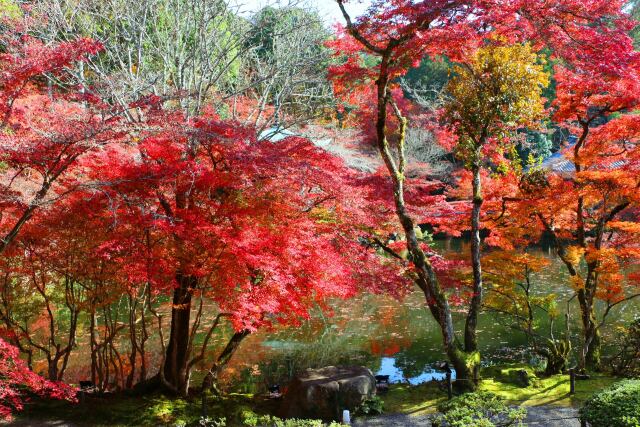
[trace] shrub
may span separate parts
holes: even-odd
[[[378,415],[383,413],[384,407],[384,403],[379,396],[375,396],[370,399],[365,400],[361,406],[356,410],[356,415],[362,415],[366,416],[371,415]]]
[[[594,395],[588,400],[580,411],[580,415],[581,419],[588,422],[594,427],[640,427],[640,380],[624,380]]]
[[[268,415],[260,415],[254,414],[254,416],[247,417],[243,421],[243,425],[254,427],[323,427],[326,425],[320,420],[294,419],[280,419],[280,418]],[[340,427],[344,425],[333,422],[327,426],[330,427]]]
[[[615,374],[623,376],[636,376],[640,375],[640,319],[637,319],[627,327],[619,329],[615,342],[619,343],[619,348],[618,353],[613,356],[612,361],[613,370]]]
[[[30,394],[45,397],[76,402],[76,389],[60,382],[53,382],[45,379],[31,371],[25,361],[21,359],[17,348],[0,338],[0,421],[10,420],[14,411],[19,411],[23,409],[24,403],[28,399]]]
[[[511,426],[516,425],[521,426],[527,411],[523,408],[511,408],[502,400],[492,393],[486,392],[477,392],[463,395],[442,403],[438,405],[438,410],[443,413],[437,417],[433,422],[433,427],[465,427],[469,426],[484,427],[492,427]]]
[[[213,419],[208,417],[201,417],[199,421],[198,427],[226,427],[226,418]]]

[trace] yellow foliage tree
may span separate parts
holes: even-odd
[[[545,116],[543,90],[549,83],[549,75],[543,70],[543,61],[529,44],[502,45],[499,40],[492,40],[485,46],[474,52],[466,62],[456,65],[453,69],[453,76],[447,86],[448,99],[444,109],[444,117],[452,131],[457,137],[456,154],[471,172],[473,206],[471,216],[471,258],[473,270],[473,293],[465,333],[465,351],[477,351],[477,322],[483,296],[481,259],[480,220],[483,201],[481,170],[490,159],[492,164],[500,164],[511,136],[520,128],[533,125]]]

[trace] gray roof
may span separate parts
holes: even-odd
[[[258,137],[259,140],[265,140],[273,142],[278,142],[292,136],[296,136],[296,134],[286,129],[279,126],[275,126],[262,131]]]
[[[563,150],[560,150],[542,162],[542,167],[547,170],[563,174],[568,174],[573,173],[576,171],[574,162],[566,158],[563,153]],[[618,168],[623,166],[627,163],[623,160],[619,160],[608,163],[604,163],[597,169],[609,170]],[[576,138],[572,136],[569,139],[567,149],[576,144]]]

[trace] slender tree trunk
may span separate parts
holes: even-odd
[[[174,291],[170,333],[163,370],[165,385],[174,392],[184,396],[187,396],[189,385],[189,377],[187,368],[190,357],[188,353],[190,330],[190,320],[192,296],[192,292],[196,285],[196,277],[184,275],[179,273],[176,278],[178,285]]]
[[[62,360],[62,365],[59,374],[59,381],[62,381],[66,370],[68,365],[69,359],[73,350],[75,343],[77,327],[77,320],[79,312],[76,312],[73,316],[72,326],[70,332],[69,341],[68,345],[65,349],[64,354]]]
[[[134,297],[131,295],[129,295],[129,335],[131,348],[129,356],[130,371],[127,376],[126,383],[125,387],[128,389],[132,388],[136,372],[137,356],[138,349],[136,325],[135,321],[136,307],[136,303],[134,303]]]
[[[473,205],[471,221],[471,257],[473,273],[473,294],[471,299],[465,327],[465,352],[476,352],[478,347],[477,340],[477,328],[479,312],[481,307],[483,296],[483,284],[482,280],[480,222],[481,210],[483,202],[482,185],[479,165],[474,165],[473,170]]]
[[[465,353],[456,340],[450,306],[446,295],[440,285],[433,268],[428,258],[421,248],[415,229],[416,225],[407,211],[404,196],[404,177],[406,162],[404,147],[406,134],[407,120],[392,100],[388,91],[389,75],[389,51],[382,56],[379,77],[377,81],[378,94],[377,117],[376,128],[378,149],[390,175],[393,184],[396,213],[406,237],[409,258],[415,267],[417,277],[416,282],[425,295],[426,302],[433,316],[439,324],[441,330],[445,352],[456,370],[457,384],[458,388],[464,390],[474,390],[478,381],[476,375],[480,361],[479,352]],[[391,104],[400,123],[397,147],[398,158],[394,159],[390,149],[386,134],[387,108]]]
[[[456,340],[450,308],[446,295],[442,289],[428,258],[421,248],[415,232],[416,225],[406,210],[404,195],[404,184],[406,164],[405,147],[407,120],[395,103],[389,89],[390,68],[395,65],[393,55],[408,39],[391,39],[383,48],[364,38],[353,25],[342,0],[338,0],[338,5],[347,23],[347,27],[352,36],[373,53],[381,58],[376,86],[377,90],[377,108],[376,131],[377,147],[387,169],[393,185],[393,194],[397,216],[405,234],[407,242],[408,258],[415,268],[416,283],[424,293],[427,305],[440,327],[445,351],[455,368],[459,385],[464,389],[474,389],[476,384],[476,375],[480,361],[480,354],[476,351],[469,353],[463,351]],[[392,154],[387,136],[387,115],[389,106],[391,106],[399,122],[398,140],[395,147],[396,157]]]
[[[210,390],[217,394],[220,393],[217,382],[221,371],[229,362],[239,347],[241,343],[250,333],[247,329],[243,331],[236,332],[231,338],[224,349],[218,357],[215,362],[209,370],[204,379],[202,385],[202,391],[205,393]]]
[[[139,383],[141,383],[146,380],[147,375],[146,358],[146,343],[149,337],[146,321],[146,291],[145,289],[143,300],[141,306],[141,327],[140,354],[141,364],[140,366]]]
[[[98,373],[98,348],[96,336],[96,318],[95,305],[92,304],[91,308],[90,319],[90,337],[91,359],[91,380],[95,387],[99,384]]]

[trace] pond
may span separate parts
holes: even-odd
[[[400,302],[387,296],[364,294],[347,301],[335,301],[331,306],[333,313],[324,315],[319,311],[308,321],[296,328],[278,329],[256,333],[245,340],[225,374],[228,386],[237,391],[258,393],[273,384],[285,384],[298,372],[304,369],[333,365],[363,365],[380,375],[389,375],[390,381],[414,384],[443,379],[445,374],[439,367],[446,358],[442,350],[439,328],[426,307],[423,294],[418,289]],[[479,341],[485,363],[516,361],[529,362],[525,336],[510,327],[508,318],[484,312],[479,320]],[[533,276],[535,291],[540,294],[554,293],[562,304],[572,295],[564,267],[548,248],[540,247],[532,251],[550,258],[551,265]],[[632,319],[638,307],[629,305],[621,307],[610,315],[609,332],[616,323],[625,323]],[[467,253],[466,243],[455,241],[438,243],[446,252]],[[571,334],[575,341],[579,340],[578,305],[572,307]],[[464,324],[464,309],[453,309],[457,331],[461,331]],[[225,337],[219,337],[221,345]]]

